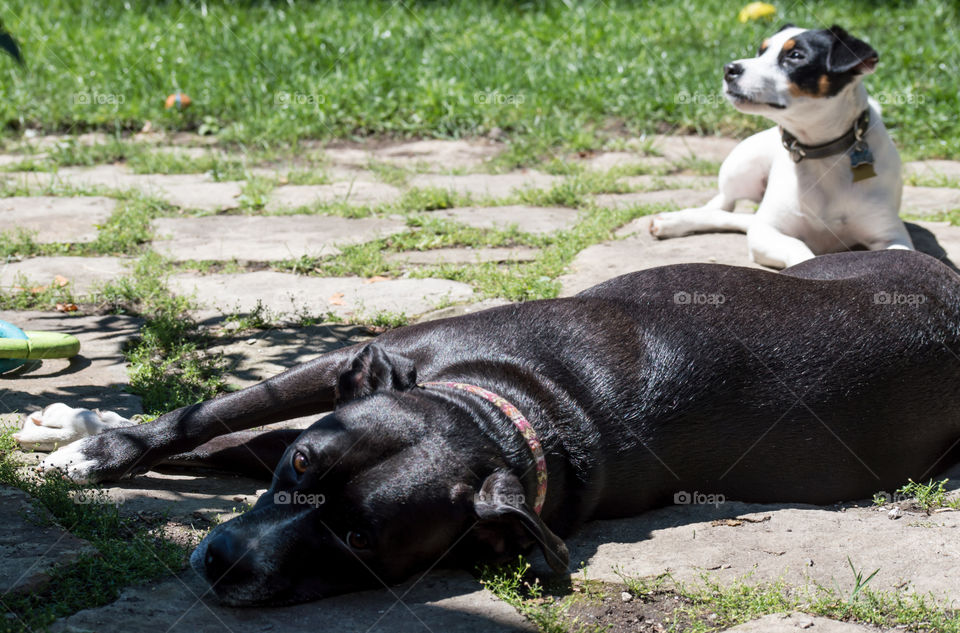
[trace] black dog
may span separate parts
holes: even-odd
[[[566,569],[569,559],[562,539],[587,519],[630,516],[670,502],[677,493],[696,490],[745,501],[822,503],[859,498],[928,476],[951,464],[960,424],[960,277],[933,259],[915,252],[863,252],[823,256],[777,274],[754,269],[696,264],[662,267],[619,277],[567,299],[532,302],[394,330],[369,343],[335,351],[243,391],[170,413],[149,424],[106,432],[66,447],[74,464],[62,463],[65,471],[102,480],[141,470],[223,433],[336,408],[304,432],[233,433],[208,442],[191,454],[214,463],[267,469],[277,463],[271,487],[249,512],[212,530],[191,559],[224,603],[277,605],[396,582],[437,563],[503,558],[538,545],[553,568]],[[539,478],[547,476],[545,502],[538,515]],[[540,446],[545,454],[545,472],[535,465]],[[536,434],[521,432],[523,415]]]

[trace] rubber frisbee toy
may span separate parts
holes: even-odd
[[[4,321],[0,321],[0,374],[20,366],[27,360],[35,360],[59,358],[69,358],[77,354],[80,348],[80,343],[78,339],[70,334],[39,331],[24,331],[12,324]]]

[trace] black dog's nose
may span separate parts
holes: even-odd
[[[727,81],[731,81],[742,75],[743,71],[743,67],[740,63],[732,62],[727,64],[723,66],[724,73],[724,77]]]
[[[211,585],[228,585],[240,583],[250,579],[254,572],[252,556],[249,545],[246,541],[235,536],[228,531],[215,536],[208,544],[204,553],[203,563],[205,574]]]

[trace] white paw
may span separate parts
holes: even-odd
[[[33,412],[23,419],[20,432],[15,433],[13,437],[24,449],[50,451],[65,446],[85,437],[98,434],[105,430],[122,426],[129,426],[133,423],[115,413],[94,411],[82,408],[74,408],[62,403],[55,403],[39,411]]]
[[[685,222],[675,217],[671,217],[671,213],[652,215],[649,228],[650,234],[659,239],[664,239],[683,236],[686,232],[685,227]]]
[[[41,463],[39,467],[43,472],[58,471],[68,478],[78,483],[91,483],[96,480],[91,476],[98,462],[85,454],[84,449],[90,438],[85,438],[57,450],[46,457]]]

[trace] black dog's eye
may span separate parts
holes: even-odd
[[[805,57],[804,53],[798,50],[794,49],[788,53],[787,57],[790,59],[799,60]]]
[[[301,452],[298,451],[293,454],[292,465],[294,469],[297,473],[302,474],[306,471],[309,464],[307,457]]]
[[[365,550],[369,548],[370,544],[367,536],[360,532],[354,531],[349,531],[346,536],[346,543],[352,548],[358,550]]]

